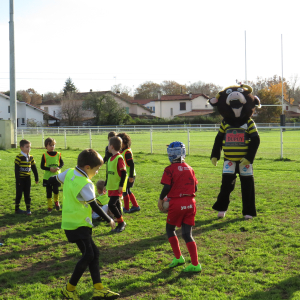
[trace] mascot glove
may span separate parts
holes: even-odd
[[[250,161],[249,162],[246,158],[242,158],[240,161],[240,165],[245,166],[246,165],[250,165],[251,164]]]
[[[211,160],[212,164],[215,166],[217,166],[217,158],[216,157],[212,157]]]

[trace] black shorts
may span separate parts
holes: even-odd
[[[69,242],[73,243],[77,241],[78,240],[84,239],[88,239],[92,234],[92,228],[84,226],[80,227],[76,228],[78,229],[72,230],[65,230],[65,233],[67,238]]]

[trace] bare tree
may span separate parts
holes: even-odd
[[[69,126],[79,125],[78,124],[78,122],[80,122],[82,118],[82,113],[81,115],[82,109],[82,101],[78,99],[77,95],[74,93],[67,93],[63,99],[61,103],[61,111],[58,113],[58,117],[64,121],[66,121]]]

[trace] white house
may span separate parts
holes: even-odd
[[[295,100],[293,104],[289,103],[288,101],[284,100],[284,108],[286,116],[290,118],[296,118],[300,117],[300,105],[299,103],[295,103]]]
[[[158,99],[149,99],[133,100],[130,102],[141,104],[150,109],[154,112],[152,114],[157,117],[164,118],[185,117],[194,117],[202,115],[207,115],[213,112],[211,105],[206,101],[210,98],[203,94],[194,94],[168,95],[162,95],[158,91]]]
[[[48,125],[48,119],[56,120],[60,120],[51,115],[39,108],[30,104],[23,102],[17,101],[17,127],[26,127],[28,122],[32,122],[38,125]],[[1,93],[0,94],[0,120],[10,120],[10,97]]]
[[[124,108],[129,115],[133,117],[144,117],[151,116],[152,111],[146,107],[137,103],[132,103],[129,101],[110,91],[97,91],[93,92],[92,90],[89,92],[77,93],[78,102],[82,104],[87,96],[92,93],[96,93],[100,95],[108,95],[112,96],[117,103]],[[40,104],[40,108],[54,116],[60,117],[61,107],[61,100],[49,100]],[[86,109],[87,110],[82,110],[81,115],[81,120],[82,124],[88,124],[94,117],[93,111]]]

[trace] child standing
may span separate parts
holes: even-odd
[[[125,133],[119,133],[118,135],[122,140],[122,149],[120,152],[126,164],[126,169],[128,178],[126,190],[123,194],[124,204],[123,212],[126,213],[132,213],[138,211],[140,211],[140,208],[134,195],[131,191],[130,189],[133,187],[136,175],[135,169],[134,167],[133,154],[131,148],[131,139],[129,135]],[[133,206],[129,209],[129,204],[130,200]]]
[[[183,270],[185,272],[201,272],[201,266],[198,261],[197,247],[192,235],[192,228],[195,224],[195,216],[196,212],[195,199],[194,199],[198,181],[192,168],[187,164],[184,161],[186,153],[184,144],[180,142],[172,142],[167,149],[168,155],[171,165],[165,168],[161,182],[164,186],[162,190],[158,204],[159,210],[164,211],[163,204],[165,196],[170,197],[166,228],[167,235],[175,257],[169,266],[170,268],[186,263],[181,253],[177,236],[176,237],[175,227],[182,227],[182,236],[185,241],[187,247],[191,258],[192,263]]]
[[[31,179],[30,175],[32,170],[34,174],[36,184],[38,184],[39,179],[37,170],[35,162],[32,155],[28,155],[31,149],[31,145],[30,141],[24,139],[19,142],[21,153],[16,156],[15,161],[15,169],[16,187],[15,214],[25,214],[30,215],[32,214],[30,209],[31,201],[30,195],[31,183]],[[19,208],[21,199],[24,192],[24,196],[26,207],[26,211],[24,211]]]
[[[45,171],[43,179],[43,186],[46,187],[46,194],[48,206],[48,213],[51,213],[53,208],[52,199],[52,191],[53,193],[54,201],[56,210],[60,210],[59,197],[59,190],[60,184],[53,186],[48,184],[48,180],[51,176],[59,174],[61,171],[59,170],[63,167],[64,163],[61,157],[61,152],[54,151],[56,143],[55,139],[49,137],[45,140],[44,144],[47,151],[42,155],[41,164],[41,169]]]
[[[119,152],[121,149],[122,142],[121,138],[116,136],[117,137],[112,137],[109,141],[108,149],[112,156],[108,161],[107,166],[107,178],[105,184],[108,195],[110,199],[108,205],[110,210],[117,219],[118,226],[112,231],[118,233],[122,232],[125,228],[126,224],[123,219],[121,207],[120,202],[120,198],[124,190],[126,190],[126,178],[127,176],[125,163],[122,156]]]
[[[68,241],[76,244],[82,253],[82,257],[77,263],[70,279],[66,286],[62,288],[62,294],[68,299],[80,300],[76,288],[77,284],[84,272],[88,266],[93,281],[94,287],[93,299],[117,299],[119,294],[112,292],[108,288],[104,288],[101,282],[99,267],[99,251],[92,238],[92,229],[93,225],[91,221],[92,215],[92,209],[114,228],[116,223],[99,207],[95,200],[95,195],[94,186],[91,180],[98,172],[103,163],[102,157],[93,149],[86,149],[79,154],[77,162],[77,167],[74,169],[69,169],[57,175],[52,177],[48,180],[49,184],[54,185],[58,182],[64,184],[63,189],[63,197],[62,220],[61,228],[65,230]]]

